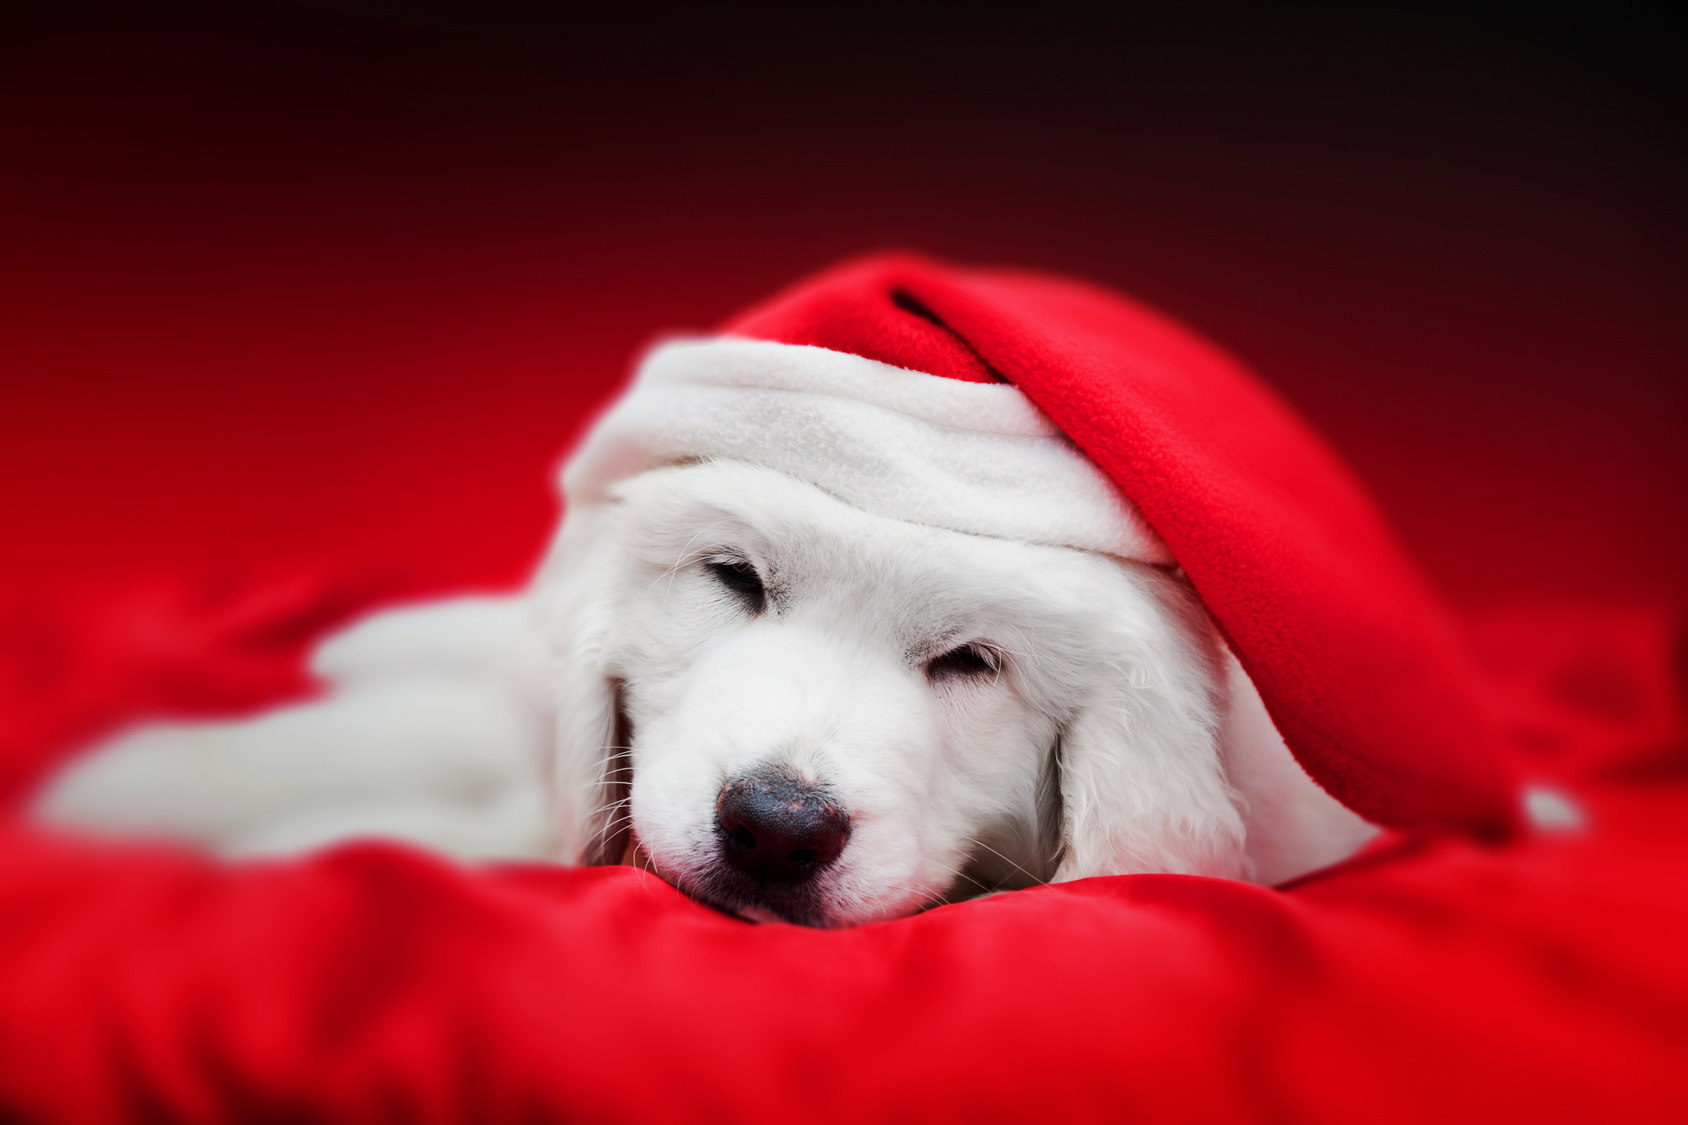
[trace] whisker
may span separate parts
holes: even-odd
[[[1023,630],[1013,623],[1005,623],[1005,628],[1012,631],[1019,639],[1020,643],[1026,646],[1027,651],[1016,655],[1027,660],[1036,667],[1040,676],[1043,674],[1043,656],[1029,640]]]
[[[963,871],[936,861],[931,861],[936,866],[949,873],[957,879],[969,882],[978,888],[981,893],[989,893],[993,888],[988,887],[968,875]],[[939,905],[959,900],[951,899],[947,889],[936,901]]]
[[[967,842],[971,845],[982,848],[1008,863],[1018,871],[1038,885],[1048,885],[1049,881],[1032,874],[1013,859],[980,840],[972,837],[966,837]]]
[[[723,517],[713,521],[694,532],[682,547],[676,561],[652,582],[652,586],[664,577],[668,578],[668,585],[665,589],[664,595],[665,601],[671,592],[673,580],[677,574],[693,557],[692,545],[720,525],[732,522],[731,518]]]
[[[976,886],[980,893],[989,893],[993,888],[988,887],[962,870],[931,858],[927,861],[952,875],[956,880],[963,880]],[[934,900],[936,904],[943,904],[959,900],[950,898],[950,891],[954,886],[953,881],[951,887],[946,889],[944,893]],[[917,844],[923,852],[927,851],[930,842],[922,837]]]

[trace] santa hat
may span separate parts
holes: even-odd
[[[1513,789],[1495,733],[1447,613],[1405,556],[1358,483],[1318,437],[1240,364],[1174,323],[1113,293],[1069,280],[1020,272],[954,269],[908,255],[859,260],[813,277],[729,322],[719,337],[666,344],[649,354],[627,395],[600,421],[564,473],[568,505],[594,504],[614,482],[654,467],[704,458],[737,458],[787,472],[867,511],[952,530],[1096,551],[1143,562],[1181,566],[1224,633],[1292,752],[1315,781],[1348,807],[1375,823],[1499,829],[1514,821]]]

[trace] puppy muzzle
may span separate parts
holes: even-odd
[[[769,766],[729,779],[719,793],[716,810],[717,861],[704,879],[700,897],[720,907],[751,917],[773,916],[801,924],[824,924],[825,912],[818,885],[821,876],[836,861],[849,840],[850,817],[825,786],[808,782],[787,768]]]

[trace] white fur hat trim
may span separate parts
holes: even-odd
[[[1114,484],[1011,385],[973,383],[938,377],[827,349],[730,337],[664,343],[647,356],[627,393],[598,421],[562,473],[563,492],[571,508],[602,502],[614,483],[654,468],[702,459],[738,460],[765,466],[801,479],[864,511],[932,527],[1025,542],[1084,549],[1161,565],[1172,561],[1166,546]]]

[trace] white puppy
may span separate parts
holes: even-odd
[[[75,760],[45,789],[36,807],[45,820],[87,828],[183,836],[227,853],[291,852],[363,835],[406,839],[467,857],[543,858],[575,863],[640,862],[698,899],[748,917],[840,926],[903,915],[936,903],[1056,880],[1132,872],[1182,872],[1275,883],[1347,856],[1374,831],[1312,783],[1295,762],[1180,571],[1101,552],[939,527],[850,503],[791,473],[729,457],[673,458],[666,465],[618,475],[587,502],[573,502],[553,552],[527,593],[386,612],[326,641],[312,662],[331,687],[323,699],[236,723],[150,725]]]
[[[624,819],[656,871],[706,902],[816,923],[857,922],[903,914],[948,896],[1107,872],[1169,871],[1246,876],[1244,824],[1219,758],[1224,676],[1216,640],[1192,594],[1167,573],[1086,553],[960,534],[865,514],[768,468],[721,463],[648,472],[617,487],[618,502],[571,526],[540,595],[564,649],[562,677],[575,688],[557,793],[568,850],[617,857]],[[627,745],[630,779],[591,747]]]

